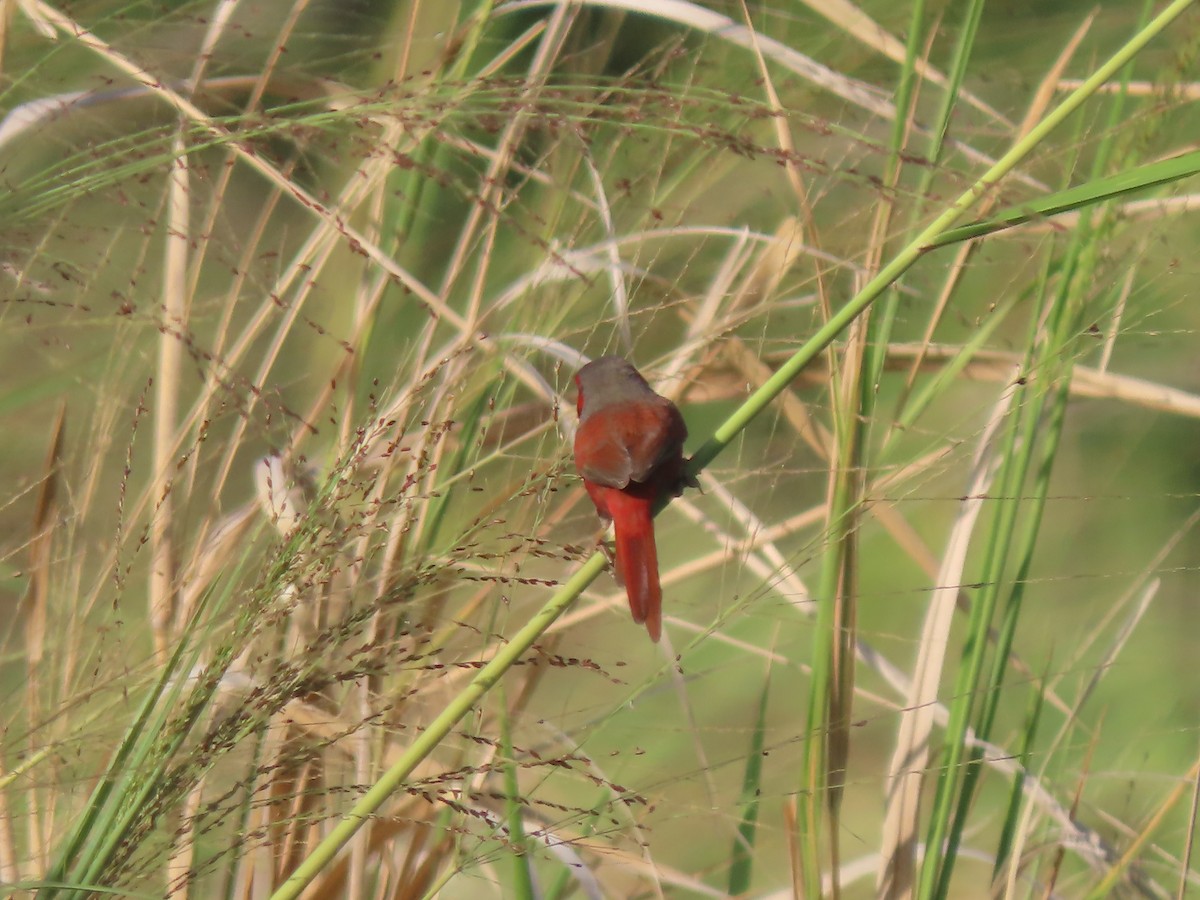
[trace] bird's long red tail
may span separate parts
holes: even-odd
[[[661,632],[661,591],[652,513],[653,502],[650,498],[611,489],[607,497],[607,506],[614,522],[617,575],[625,584],[633,619],[637,623],[644,623],[652,640],[658,642]]]

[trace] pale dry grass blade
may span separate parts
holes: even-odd
[[[538,843],[552,856],[558,861],[564,871],[568,873],[582,895],[590,900],[604,900],[607,895],[604,885],[590,867],[590,859],[585,857],[586,846],[576,850],[579,841],[575,836],[568,834],[561,834],[555,829],[547,828],[543,821],[527,817],[525,830],[527,835]]]
[[[793,245],[802,243],[804,234],[808,233],[808,240],[812,247],[820,249],[821,243],[808,189],[801,174],[801,169],[796,161],[798,157],[783,105],[776,90],[759,43],[758,35],[754,28],[746,2],[742,0],[742,9],[750,41],[770,108],[776,113],[773,120],[776,141],[783,152],[785,171],[801,215],[786,246],[789,252],[776,265],[767,267],[768,279],[773,279],[773,287],[796,259]],[[825,274],[819,260],[813,257],[814,275],[819,303],[827,318],[831,314]],[[785,219],[784,228],[790,223]]]
[[[914,896],[916,867],[917,837],[920,821],[920,799],[931,755],[930,743],[947,649],[965,563],[984,497],[994,475],[997,463],[993,441],[1012,403],[1015,387],[1003,393],[979,439],[965,500],[961,503],[931,595],[911,684],[899,722],[896,746],[889,765],[876,894],[882,898],[906,898]]]
[[[1200,418],[1200,394],[1172,387],[1150,380],[1077,365],[1072,368],[1072,381],[1069,388],[1072,397],[1112,400],[1142,409],[1162,411],[1188,418]],[[977,352],[962,370],[963,377],[972,380],[1006,383],[1012,377],[1013,367],[1021,362],[1021,354],[1000,350],[988,350]],[[919,355],[924,361],[922,366],[931,369],[958,356],[961,348],[951,345],[895,342],[888,346],[888,368],[907,365]],[[828,377],[824,371],[814,365],[810,378],[818,379]],[[1035,370],[1028,376],[1035,379],[1039,376]]]
[[[239,509],[225,516],[203,534],[196,537],[196,551],[193,557],[181,571],[179,593],[180,602],[179,621],[188,622],[196,612],[200,599],[230,567],[231,561],[236,560],[254,524],[259,512],[253,504],[245,504]]]
[[[1071,719],[1077,718],[1079,712],[1088,701],[1104,677],[1108,674],[1128,642],[1148,611],[1161,586],[1161,580],[1156,578],[1146,585],[1137,597],[1132,609],[1111,640],[1103,656],[1094,667],[1091,677],[1079,693]],[[1065,740],[1067,727],[1065,723],[1060,737]]]
[[[153,95],[154,91],[147,85],[140,84],[129,87],[100,90],[68,91],[37,98],[14,106],[0,120],[0,150],[38,128],[69,115],[79,109],[96,109]],[[348,89],[328,81],[280,76],[264,83],[261,74],[253,75],[226,75],[203,79],[196,87],[196,91],[219,96],[248,88],[259,93],[272,86],[297,97],[328,99],[331,108],[336,107],[338,96]],[[182,80],[171,84],[172,88],[186,93],[189,89],[188,84]],[[58,39],[55,31],[50,38]]]
[[[616,240],[616,229],[602,176],[590,157],[586,154],[584,163],[592,183],[595,205],[600,224],[604,231],[606,238],[604,245],[607,249],[608,259],[604,271],[608,278],[614,317],[617,323],[618,332],[626,352],[632,351],[634,345],[630,320],[630,303],[625,284],[623,269]]]
[[[725,305],[724,314],[718,317],[727,282],[732,282],[735,272],[750,265],[749,257],[740,253],[729,258],[729,264],[721,269],[729,275],[719,278],[697,314],[684,314],[689,326],[688,337],[666,367],[671,376],[682,374],[685,367],[685,355],[692,346],[701,347],[704,336],[731,334],[722,344],[709,341],[702,360],[690,366],[687,378],[674,393],[667,391],[666,396],[679,397],[692,385],[709,377],[710,368],[716,361],[733,366],[747,383],[756,387],[766,382],[774,372],[762,362],[760,355],[731,333],[739,322],[749,315],[749,309],[759,309],[770,301],[783,278],[794,267],[801,255],[812,250],[802,241],[803,223],[795,217],[787,217],[761,252]],[[793,391],[786,391],[780,396],[785,416],[796,432],[823,458],[827,456],[830,436],[809,413],[807,407]]]
[[[247,113],[257,110],[260,105],[263,97],[288,49],[289,42],[304,12],[309,8],[310,0],[295,0],[288,9],[287,13],[280,25],[279,34],[274,40],[272,50],[258,72],[258,76],[244,107]]]
[[[882,503],[872,503],[870,507],[871,513],[883,526],[896,543],[926,574],[932,582],[937,582],[939,565],[933,553],[909,521],[898,513],[894,508]],[[1032,670],[1022,657],[1013,652],[1009,658],[1009,663],[1015,672],[1033,681],[1041,677]],[[1069,715],[1070,705],[1048,685],[1045,690],[1045,698],[1056,710]],[[969,597],[960,590],[958,605],[960,612],[969,613]],[[988,642],[995,642],[998,636],[995,628],[991,626],[988,630]]]
[[[488,305],[493,315],[511,307],[536,289],[551,284],[574,281],[591,274],[604,274],[609,270],[611,255],[608,242],[585,248],[555,249],[548,259],[531,272],[518,278],[497,295]],[[507,331],[510,338],[521,338],[533,346],[568,346],[546,336]],[[554,352],[555,356],[574,365],[584,357],[577,349],[571,348],[564,352]],[[621,261],[622,272],[626,277],[635,278],[648,276],[647,271]]]
[[[771,586],[791,608],[807,613],[811,609],[813,601],[807,585],[798,572],[795,564],[780,549],[775,540],[763,537],[772,532],[720,479],[709,476],[701,479],[704,491],[722,504],[727,514],[739,525],[747,542],[753,540],[754,551],[740,558],[741,565]],[[720,532],[710,517],[705,517],[698,522],[708,531],[712,531],[720,546],[727,548],[741,543]],[[732,614],[737,610],[722,610],[722,617]],[[687,511],[699,516],[697,507]]]
[[[42,700],[41,667],[46,655],[46,642],[49,631],[53,540],[59,523],[62,470],[64,460],[67,407],[64,402],[59,408],[50,433],[50,440],[34,505],[29,553],[28,588],[19,609],[25,625],[23,652],[26,658],[26,693],[31,727],[38,718]]]
[[[520,139],[530,124],[530,114],[525,111],[521,111],[511,117],[496,141],[498,149],[480,183],[479,199],[472,207],[461,227],[442,282],[440,296],[447,296],[460,276],[485,215],[491,216],[494,222],[501,208],[501,186]],[[521,98],[524,102],[517,105],[518,110],[525,110],[527,102],[538,94],[551,66],[561,51],[574,13],[569,4],[561,4],[555,7],[545,30],[541,35],[523,81]],[[472,303],[466,320],[473,329],[480,312],[477,303]]]
[[[10,32],[13,20],[18,7],[16,0],[1,0],[0,5],[0,71],[4,71],[4,55],[10,39]]]
[[[1072,396],[1120,401],[1133,407],[1162,411],[1190,418],[1200,418],[1200,395],[1137,377],[1099,371],[1093,368],[1077,366],[1073,370],[1071,389]]]
[[[822,253],[817,244],[806,244],[804,240],[805,220],[796,216],[785,216],[775,230],[736,290],[732,305],[732,309],[753,308],[763,308],[777,300],[776,294],[785,277],[792,272],[802,256],[810,256],[819,278],[825,263],[840,267],[843,263],[835,257]]]
[[[1096,870],[1101,872],[1118,860],[1118,853],[1111,843],[1098,832],[1077,819],[1074,810],[1064,805],[1047,786],[1045,776],[1023,770],[1016,755],[1007,748],[995,743],[979,741],[972,731],[968,730],[967,743],[981,751],[983,763],[1005,777],[1018,779],[1030,805],[1024,813],[1026,822],[1034,813],[1048,817],[1060,831],[1059,844]],[[1171,548],[1184,535],[1189,533],[1200,516],[1198,509],[1143,571],[1145,577],[1157,569]],[[874,660],[866,660],[871,667],[882,673],[893,686],[908,686],[908,676],[874,653]],[[1123,628],[1121,641],[1126,640],[1136,622],[1140,620],[1154,591],[1143,591],[1140,595],[1141,601]],[[1043,689],[1048,699],[1066,713],[1068,722],[1074,721],[1077,707],[1069,707],[1055,694],[1051,685],[1046,685]],[[948,720],[948,709],[938,701],[933,708],[934,721],[943,728]],[[1122,600],[1094,630],[1097,635],[1128,603]],[[1055,757],[1052,751],[1044,755],[1048,765]],[[911,695],[911,688],[904,688],[902,695]],[[1069,662],[1063,671],[1075,671]],[[860,644],[860,654],[865,654],[868,649]],[[1020,833],[1025,834],[1029,828],[1023,826]],[[1068,730],[1064,727],[1060,742]]]
[[[60,526],[66,419],[66,403],[60,405],[50,433],[50,440],[37,488],[28,551],[28,585],[13,620],[23,620],[24,687],[26,726],[32,738],[47,716],[46,704],[52,699],[46,681],[47,640],[58,630],[51,624],[59,611],[51,609],[51,585],[54,538]],[[41,871],[46,866],[53,827],[54,801],[51,791],[31,791],[30,809],[25,812],[26,844],[31,850],[30,859]],[[0,787],[0,819],[5,820],[0,835],[0,877],[17,882],[20,871],[8,792]],[[27,756],[37,756],[39,748],[33,743],[27,749]]]
[[[1116,299],[1108,326],[1105,332],[1103,348],[1096,368],[1099,373],[1105,373],[1109,366],[1130,296],[1132,292],[1136,275],[1139,267],[1131,264],[1127,268],[1120,292]],[[1134,253],[1134,259],[1140,259],[1144,257],[1149,238],[1147,237],[1141,241]]]
[[[15,884],[21,880],[21,869],[18,863],[18,856],[16,835],[13,828],[13,817],[7,791],[0,790],[0,879],[8,883]],[[0,770],[0,779],[6,773]]]
[[[889,119],[894,115],[894,109],[878,88],[843,75],[821,64],[781,42],[762,34],[758,40],[763,55],[823,89],[868,111]],[[754,39],[747,28],[726,16],[685,0],[588,0],[588,3],[571,3],[578,8],[584,6],[623,10],[674,22],[747,49],[753,49]],[[524,9],[549,5],[551,0],[517,0],[503,6],[498,13],[509,13]]]
[[[13,826],[14,818],[9,800],[8,791],[0,787],[0,882],[16,883],[22,879],[21,868],[18,862],[17,838]],[[0,768],[0,781],[5,780],[6,771]]]
[[[759,36],[754,26],[746,0],[741,0],[740,4],[750,49],[755,59],[770,109],[776,113],[772,123],[777,144],[784,152],[784,167],[786,176],[801,211],[804,223],[813,224],[813,215],[808,200],[808,194],[797,162],[796,147],[791,135],[785,115],[785,108],[781,102],[759,43]]]
[[[686,730],[691,738],[692,753],[695,757],[698,769],[702,773],[709,807],[715,809],[720,808],[719,793],[713,769],[702,739],[702,733],[683,672],[677,665],[672,665],[672,661],[678,658],[668,632],[664,631],[660,639],[661,643],[659,651],[667,665],[668,677],[679,708],[683,713]]]
[[[195,857],[195,835],[192,829],[202,806],[204,795],[204,780],[202,779],[187,795],[178,813],[180,824],[178,825],[173,849],[163,869],[167,885],[166,900],[186,900],[190,895],[190,875]]]
[[[788,851],[788,863],[790,879],[790,891],[782,890],[778,892],[778,900],[803,900],[806,894],[804,886],[806,882],[804,871],[803,855],[801,843],[802,841],[797,810],[797,803],[794,797],[784,798],[783,810],[784,834]]]
[[[811,412],[808,404],[803,401],[795,391],[789,390],[781,394],[778,402],[786,419],[796,433],[812,450],[819,460],[828,460],[832,454],[833,436],[830,430]],[[761,386],[774,374],[774,370],[762,361],[761,356],[740,342],[735,342],[728,349],[729,360],[740,370],[750,384]]]
[[[738,238],[732,241],[714,275],[710,278],[702,300],[691,309],[685,339],[662,367],[662,378],[669,383],[680,377],[687,366],[692,349],[718,330],[717,319],[720,311],[739,271],[749,262],[749,229],[744,229]]]
[[[424,4],[419,0],[409,5],[407,18],[402,32],[404,36],[393,73],[393,77],[399,79],[404,77],[410,70],[410,61],[413,57],[415,40],[420,32],[418,25]]]
[[[234,14],[242,0],[220,0],[214,13],[209,20],[205,35],[196,57],[191,74],[187,80],[188,93],[192,95],[201,81],[210,61]],[[281,52],[277,44],[276,53]]]
[[[1109,896],[1121,886],[1130,885],[1135,888],[1151,888],[1158,896],[1166,893],[1161,887],[1148,880],[1142,873],[1133,870],[1134,864],[1168,815],[1185,796],[1191,784],[1200,777],[1200,757],[1193,762],[1187,772],[1180,776],[1171,790],[1125,848],[1123,853],[1114,861],[1105,876],[1092,889],[1090,896],[1095,897]]]
[[[1200,99],[1200,83],[1190,82],[1159,84],[1137,80],[1132,80],[1126,83],[1105,84],[1098,91],[1107,94],[1126,93],[1133,97],[1178,98],[1190,101]],[[1068,78],[1061,78],[1055,86],[1058,92],[1068,92],[1076,89],[1084,83],[1082,79]]]
[[[225,365],[216,365],[208,371],[205,386],[185,420],[184,427],[190,429],[201,428],[209,418],[213,404],[228,385],[239,361],[241,345],[237,345],[232,353],[227,352],[226,344],[234,335],[232,323],[243,301],[243,291],[253,270],[253,261],[259,254],[272,219],[285,195],[283,191],[276,189],[265,198],[251,227],[248,231],[241,254],[235,266],[235,274],[225,294],[225,300],[215,333],[211,354],[214,360],[223,360]],[[211,248],[217,222],[234,170],[233,159],[231,154],[222,166],[213,193],[208,215],[203,223],[195,253],[188,292],[194,297],[205,268],[205,261]],[[188,488],[194,483],[199,463],[199,456],[193,455],[188,468]],[[246,330],[257,330],[253,320]]]
[[[167,188],[168,221],[164,247],[162,306],[163,327],[160,332],[155,384],[154,437],[154,467],[150,490],[153,504],[151,523],[151,561],[148,616],[157,653],[166,660],[176,627],[176,575],[174,471],[179,434],[179,412],[184,346],[179,336],[188,332],[190,299],[187,295],[187,270],[190,244],[191,182],[189,162],[182,134],[177,132],[173,140],[174,159],[171,164]]]
[[[1017,129],[1015,137],[1019,139],[1029,133],[1043,117],[1053,102],[1055,89],[1086,35],[1095,21],[1099,11],[1094,10],[1085,16],[1073,34],[1066,42],[1048,72],[1039,83],[1027,112]],[[981,217],[987,216],[985,210]]]
[[[4,4],[10,10],[19,9],[24,17],[28,20],[31,25],[44,39],[55,40],[57,35],[54,24],[46,19],[36,3],[29,0],[10,0]]]
[[[164,270],[164,318],[177,320],[180,332],[187,332],[187,311],[196,283],[187,279],[190,247],[193,237],[190,226],[190,183],[188,161],[182,133],[177,132],[174,138],[175,157],[168,180],[168,240]],[[172,631],[191,614],[192,607],[181,591],[176,596],[174,580],[178,561],[171,539],[171,507],[160,508],[154,519],[150,599],[152,628],[155,624],[155,607],[161,605],[169,608],[172,620],[179,614],[179,621],[170,623]],[[205,779],[200,779],[189,793],[179,813],[178,837],[166,863],[168,895],[173,900],[182,900],[188,896],[188,875],[194,859],[194,837],[191,826],[202,803]],[[172,398],[169,407],[159,409],[161,425],[155,433],[156,471],[161,472],[166,461],[159,453],[171,454],[175,438],[179,372],[182,361],[182,343],[165,329],[160,336],[160,341],[172,339],[177,348],[169,360],[160,347],[160,369],[169,364]],[[188,93],[194,93],[211,56],[240,0],[223,0],[211,21],[188,83]],[[169,646],[161,642],[155,626],[156,651],[165,658]],[[163,585],[160,570],[169,571],[169,583]],[[193,482],[189,479],[181,486],[185,497]],[[163,500],[172,487],[165,483]],[[170,422],[165,421],[167,409],[173,415]],[[166,587],[167,595],[156,593]]]
[[[615,236],[613,242],[619,246],[640,245],[652,240],[684,240],[722,236],[738,243],[747,238],[751,242],[776,248],[763,257],[763,273],[787,271],[774,261],[786,261],[791,254],[809,255],[837,270],[864,271],[856,262],[804,244],[798,238],[781,241],[781,236],[794,233],[790,218],[771,235],[745,229],[713,226],[676,226],[645,231],[634,231]],[[490,304],[492,310],[506,309],[540,285],[576,280],[582,275],[604,272],[610,258],[609,241],[569,248],[554,248],[554,253],[535,270],[516,279],[500,292]],[[689,338],[662,370],[670,378],[682,370],[677,359],[694,353],[703,337],[715,333],[714,327],[705,329],[702,323],[714,321],[724,296],[713,277],[705,294],[700,310],[692,313],[693,320],[699,323],[694,329],[689,327]],[[727,257],[721,271],[727,288],[735,280],[734,275],[747,264],[740,256]],[[628,278],[644,278],[651,273],[623,261],[623,270]],[[753,291],[759,290],[758,275],[752,274],[746,288]],[[913,297],[917,291],[901,286],[899,291]],[[559,358],[569,361],[567,354],[558,354]]]

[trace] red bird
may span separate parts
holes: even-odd
[[[661,632],[661,593],[652,513],[660,498],[679,495],[685,485],[693,483],[685,471],[682,447],[688,433],[682,415],[671,401],[657,394],[629,361],[608,355],[585,365],[575,376],[578,393],[579,426],[574,443],[576,467],[600,516],[614,522],[617,578],[625,585],[634,622],[645,625],[652,640],[658,642]]]

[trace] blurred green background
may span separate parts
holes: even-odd
[[[328,531],[312,538],[313,573],[295,582],[355,609],[384,601],[363,586],[396,571],[430,574],[415,598],[429,610],[370,640],[402,646],[412,622],[462,625],[437,644],[441,666],[487,657],[490,638],[522,625],[550,593],[546,585],[478,576],[477,568],[563,581],[597,529],[578,491],[556,410],[501,363],[499,351],[521,360],[570,408],[576,353],[625,352],[649,373],[677,353],[688,362],[672,373],[695,449],[749,391],[726,354],[735,341],[776,365],[854,292],[861,267],[873,265],[872,220],[880,203],[895,203],[883,258],[981,173],[962,147],[998,157],[1072,33],[1092,21],[1064,76],[1084,77],[1139,26],[1143,4],[987,2],[963,86],[1001,114],[992,117],[960,99],[948,133],[959,144],[934,163],[914,136],[895,190],[884,187],[891,123],[772,62],[767,67],[784,113],[776,116],[753,52],[656,14],[581,8],[551,52],[542,43],[552,10],[423,3],[235,3],[193,95],[208,124],[181,116],[113,64],[128,58],[183,97],[219,5],[92,2],[68,9],[105,47],[40,36],[31,18],[12,12],[4,41],[0,227],[0,481],[0,603],[12,610],[0,675],[9,727],[0,770],[42,746],[88,748],[34,779],[42,795],[87,784],[128,717],[86,718],[94,688],[144,690],[155,667],[146,614],[159,447],[153,439],[164,338],[183,350],[170,506],[179,585],[226,516],[255,507],[257,461],[285,450],[327,490]],[[1120,847],[1195,760],[1200,681],[1193,677],[1197,497],[1194,208],[1119,210],[1100,227],[1082,296],[1098,310],[1061,356],[1111,372],[1188,394],[1191,410],[1164,411],[1140,396],[1071,397],[1015,645],[1024,669],[1010,671],[994,741],[1012,751],[1024,733],[1037,678],[1070,699],[1103,673],[1077,723],[1047,709],[1031,757],[1067,804],[1081,784],[1080,817]],[[581,766],[526,773],[530,818],[606,837],[635,859],[644,840],[661,867],[723,885],[763,688],[768,687],[754,895],[788,885],[785,808],[798,792],[812,626],[794,584],[814,587],[829,535],[820,517],[774,541],[791,579],[760,576],[737,549],[697,575],[669,576],[741,535],[730,506],[712,490],[692,498],[700,520],[669,511],[658,522],[668,607],[671,653],[659,653],[627,619],[609,574],[588,595],[615,598],[611,608],[554,633],[543,673],[511,675],[515,744],[574,754],[640,799],[614,818]],[[914,424],[893,436],[911,357],[896,352],[865,428],[869,487],[864,505],[891,508],[939,558],[984,424],[1004,385],[971,369],[942,389]],[[1195,72],[1195,14],[1139,55],[1130,79],[1166,87],[1111,121],[1111,98],[1096,97],[1001,186],[1001,207],[1084,181],[1098,152],[1130,166],[1196,148],[1200,127],[1177,86]],[[1028,349],[1040,283],[1071,275],[1061,251],[1079,220],[1037,223],[981,241],[931,341],[956,348],[1005,315],[984,346],[1007,361]],[[720,457],[710,474],[767,526],[826,502],[828,466],[774,406]],[[869,513],[861,519],[858,635],[909,672],[933,583],[906,545]],[[874,852],[899,702],[877,672],[861,668],[840,842],[845,861]],[[766,2],[745,10],[757,31],[892,100],[900,66],[804,5]],[[53,422],[67,410],[48,590],[50,634],[38,708],[28,717],[30,557]],[[268,584],[286,541],[261,513],[214,580],[228,591],[204,638],[216,643],[248,595]],[[690,336],[707,297],[731,297],[788,217],[799,219],[809,249],[718,327]],[[248,165],[235,146],[265,161],[363,235],[472,326],[460,330],[384,273],[361,247]],[[916,265],[897,294],[892,343],[924,342],[955,248],[940,248]],[[185,316],[164,306],[175,135],[188,144]],[[448,897],[509,888],[489,867],[505,854],[466,819],[454,836],[465,881],[450,884]],[[930,66],[948,69],[967,4],[926,3]],[[424,450],[439,468],[417,468],[415,492],[380,459],[424,441],[443,419],[457,424]],[[825,365],[799,381],[794,394],[826,426],[835,417]],[[856,7],[903,42],[911,5],[876,2]],[[606,240],[619,248],[633,347],[623,346]],[[398,551],[370,523],[405,508],[421,523]],[[978,828],[995,829],[1008,785],[986,779]],[[1162,583],[1123,645],[1128,600],[1155,577]],[[1158,834],[1178,854],[1193,828],[1183,803]],[[470,727],[494,720],[491,707],[454,740],[446,757],[471,765]],[[954,896],[985,896],[987,882],[964,860]],[[934,122],[943,93],[923,83],[913,117]],[[436,710],[457,676],[436,676],[417,707]],[[14,791],[16,821],[33,822],[40,801]],[[326,699],[353,722],[365,715],[331,687]],[[885,478],[937,450],[943,457],[892,483]],[[794,166],[808,193],[802,208],[783,163]],[[705,4],[741,25],[741,4]],[[453,338],[460,331],[484,334],[492,350]],[[936,361],[921,369],[915,391],[937,377]],[[872,896],[870,877],[855,882],[851,896]],[[46,813],[48,843],[66,826]],[[221,867],[219,828],[206,852]],[[359,178],[369,194],[343,202]],[[1155,196],[1185,195],[1189,181]]]

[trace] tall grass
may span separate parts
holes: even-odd
[[[5,6],[0,141],[6,478],[0,584],[11,610],[0,664],[6,724],[0,742],[0,894],[203,897],[642,896],[1184,896],[1190,883],[1198,772],[1190,615],[1197,513],[1188,441],[1200,401],[1192,391],[1195,130],[1186,113],[1197,23],[1191,1],[1003,14],[981,2],[864,7],[621,2],[337,5],[320,3],[47,4]],[[699,483],[657,519],[668,627],[656,646],[630,622],[569,456],[575,368],[601,352],[627,355],[686,412]]]

